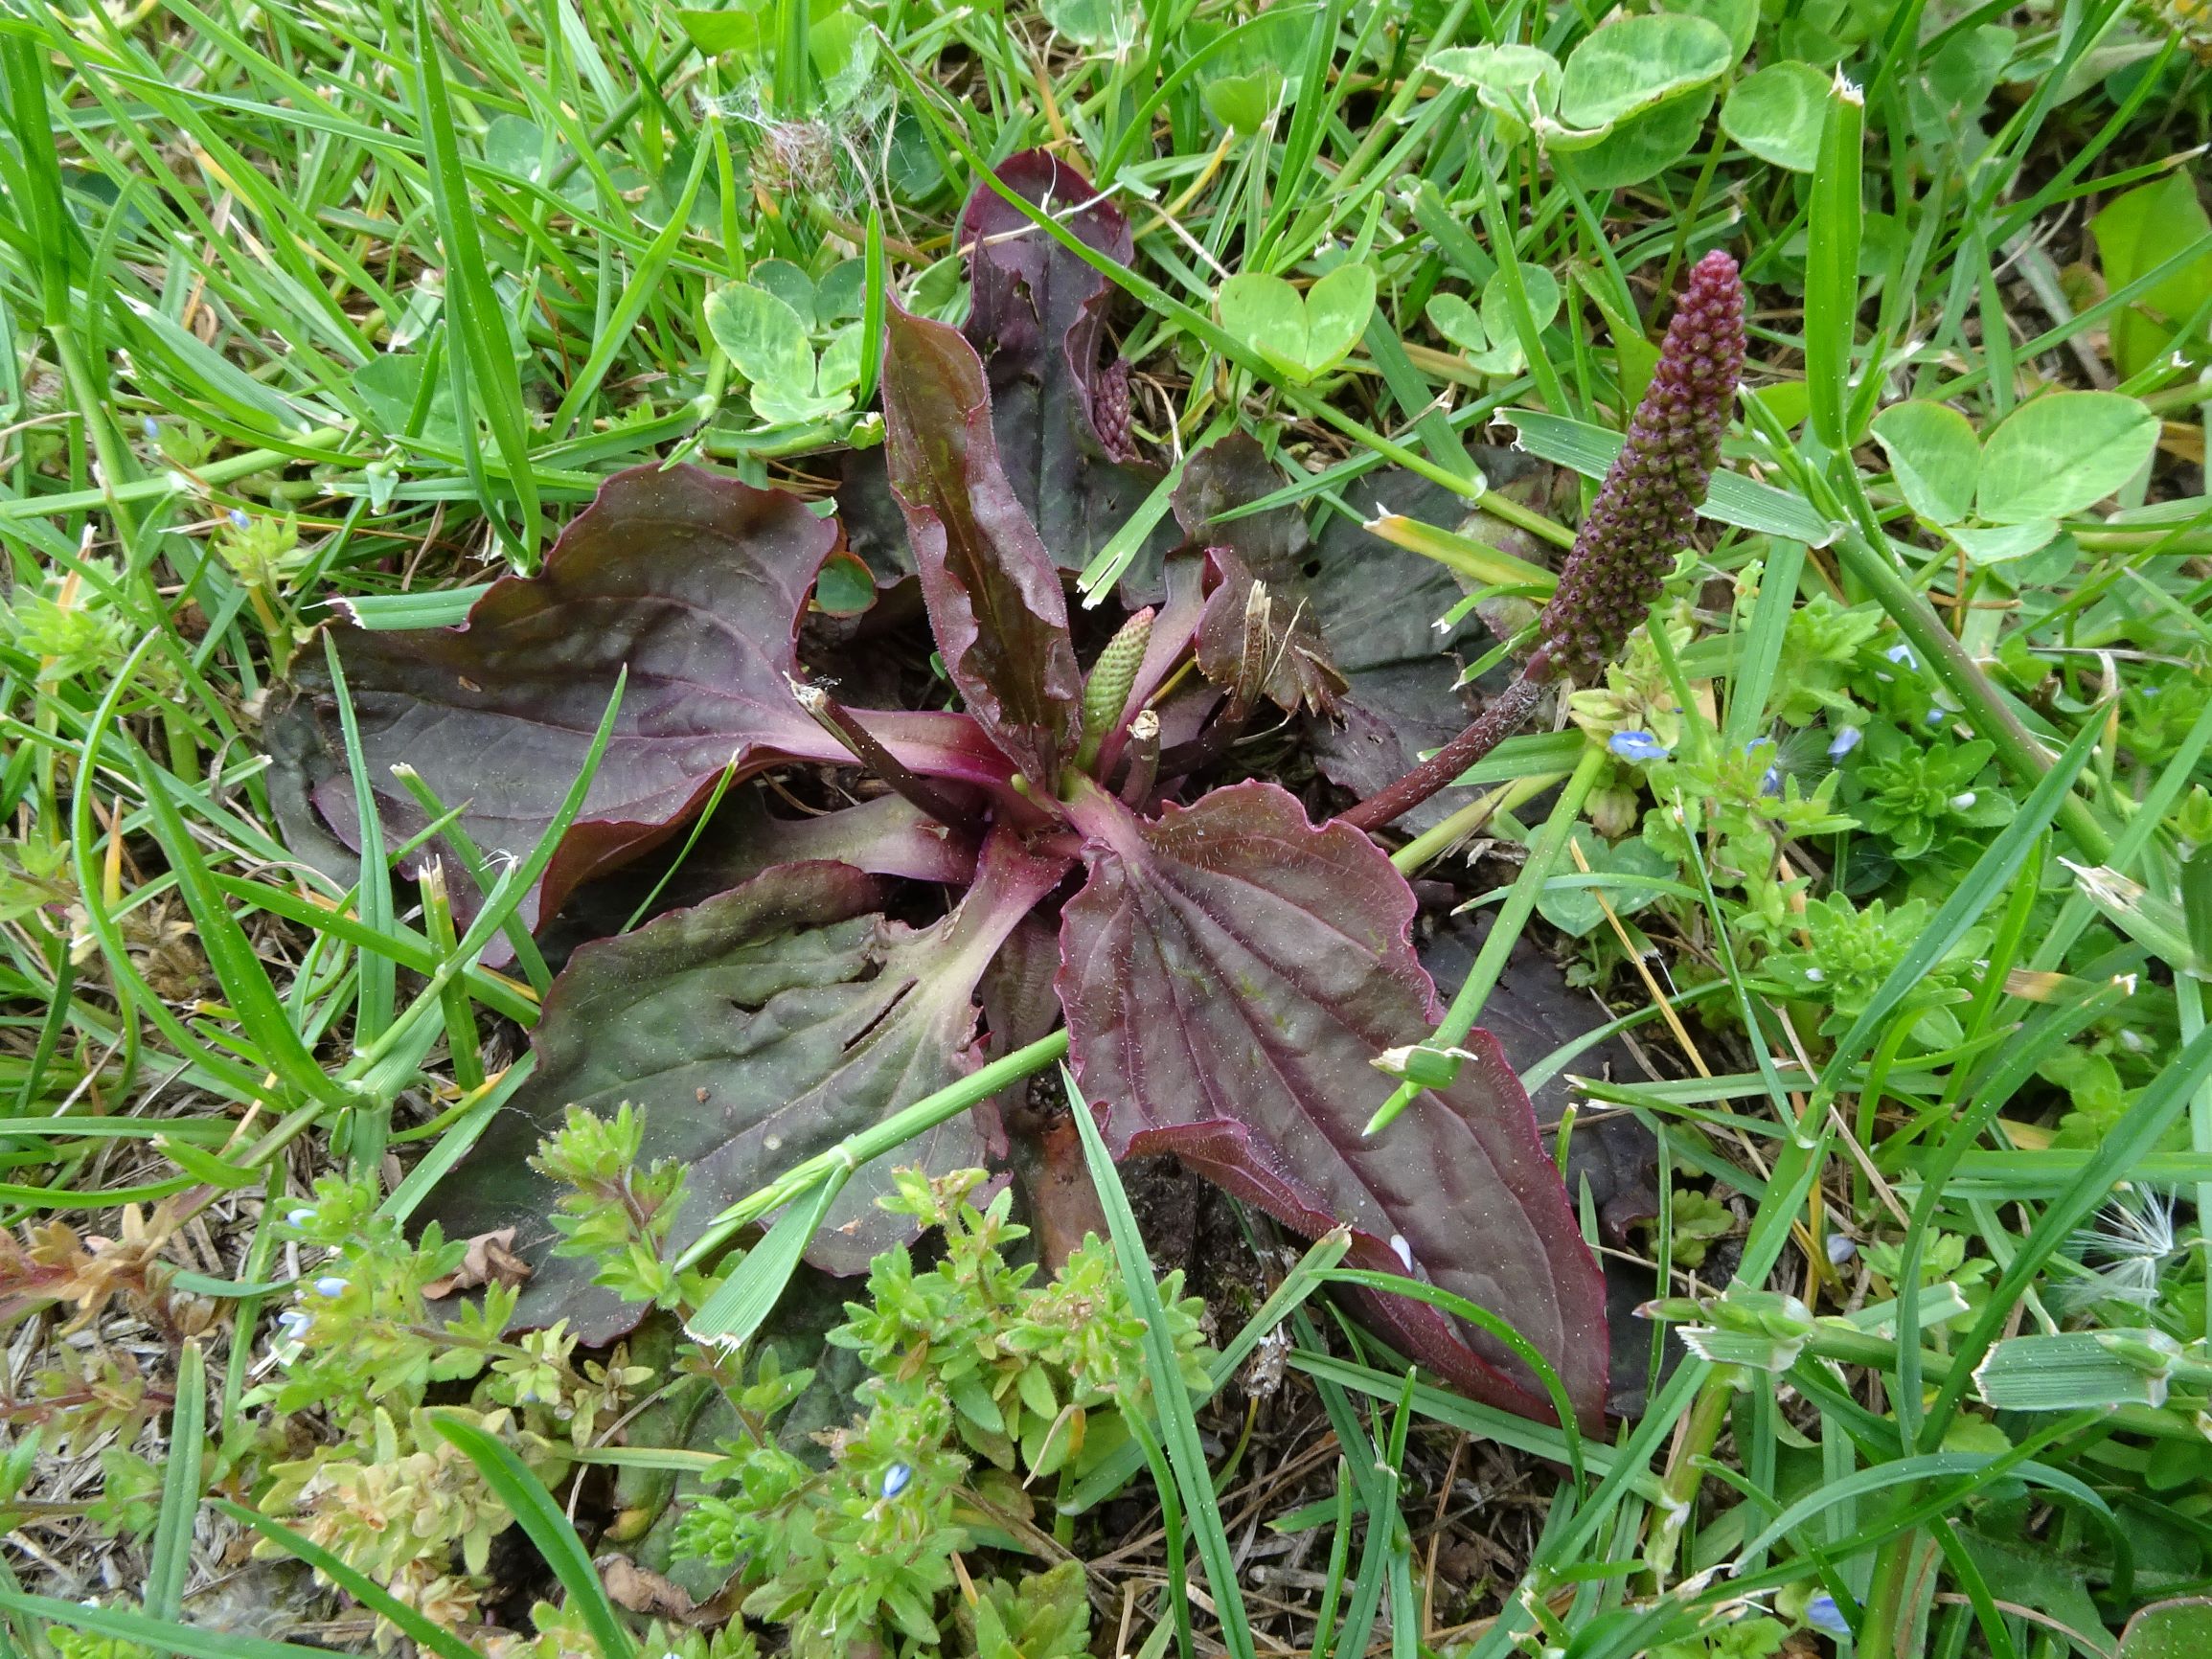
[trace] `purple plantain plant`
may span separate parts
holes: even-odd
[[[993,426],[993,393],[1037,398],[1044,440],[1110,479],[1125,461],[1126,369],[1100,363],[1100,292],[1088,269],[1015,234],[974,248],[977,308],[967,332],[891,307],[882,379],[889,476],[954,711],[851,709],[797,647],[815,576],[840,546],[839,527],[792,498],[685,467],[617,474],[558,541],[540,577],[499,580],[456,629],[336,633],[372,777],[404,761],[421,782],[377,801],[395,835],[421,830],[423,785],[486,854],[530,846],[577,774],[619,669],[628,672],[614,739],[529,911],[549,921],[582,884],[675,834],[718,785],[809,762],[874,775],[874,797],[804,819],[776,819],[741,788],[728,808],[745,828],[719,891],[640,928],[577,947],[543,1005],[533,1074],[422,1212],[456,1237],[511,1225],[536,1265],[520,1314],[605,1342],[638,1319],[577,1261],[549,1253],[552,1188],[527,1160],[568,1105],[642,1108],[648,1159],[680,1158],[690,1176],[668,1243],[680,1250],[736,1198],[1064,1019],[1074,1071],[1118,1157],[1168,1152],[1306,1236],[1347,1224],[1352,1265],[1433,1283],[1507,1319],[1548,1359],[1586,1424],[1601,1419],[1608,1374],[1604,1287],[1520,1083],[1487,1033],[1469,1038],[1472,1060],[1384,1136],[1360,1133],[1389,1085],[1370,1062],[1382,1050],[1425,1039],[1441,1010],[1410,942],[1414,894],[1363,829],[1390,821],[1389,801],[1318,827],[1282,787],[1249,781],[1191,797],[1188,784],[1264,698],[1327,713],[1346,690],[1311,625],[1228,548],[1194,546],[1165,559],[1155,596],[1082,671],[1060,577],[1070,554],[1039,534],[1038,519],[1079,524],[1083,511],[1024,508],[1055,476],[1049,464],[1017,490]],[[1642,614],[1704,488],[1743,346],[1732,265],[1699,264],[1635,429],[1564,576],[1523,685],[1603,662]],[[1473,1397],[1539,1418],[1552,1411],[1533,1375],[1496,1340],[1416,1299],[1368,1295],[1367,1317],[1404,1352]],[[845,1189],[808,1253],[817,1266],[850,1274],[901,1235],[876,1204],[888,1171],[865,1170]],[[939,1171],[1004,1152],[1000,1118],[986,1105],[895,1154]],[[1030,154],[1000,173],[1035,198],[1088,192],[1073,170]],[[332,768],[312,798],[338,833],[356,819],[346,773]],[[1073,216],[1091,246],[1127,246],[1118,211],[1095,201]],[[308,684],[308,717],[331,717],[330,687]],[[968,221],[1005,229],[987,191]]]

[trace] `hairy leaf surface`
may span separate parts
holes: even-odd
[[[535,1037],[537,1070],[422,1213],[458,1238],[510,1225],[536,1272],[525,1289],[520,1317],[535,1326],[566,1316],[585,1342],[604,1343],[632,1326],[643,1310],[590,1284],[590,1263],[551,1255],[554,1186],[525,1163],[572,1102],[606,1116],[628,1101],[645,1113],[644,1161],[676,1157],[689,1167],[688,1190],[669,1240],[680,1251],[721,1211],[791,1167],[972,1070],[973,989],[1006,935],[1060,875],[1065,864],[1033,859],[1004,836],[988,848],[983,873],[960,910],[919,931],[876,914],[884,895],[880,882],[842,863],[784,864],[734,890],[625,936],[580,948],[551,992]],[[832,1210],[807,1259],[829,1271],[853,1273],[911,1230],[876,1206],[894,1162],[942,1172],[982,1162],[988,1127],[969,1113],[856,1173]]]
[[[1033,782],[1050,790],[1079,733],[1082,680],[1071,641],[1059,572],[1012,489],[998,458],[981,362],[958,330],[892,307],[882,386],[890,479],[905,515],[929,618],[947,673],[994,740]]]
[[[703,799],[726,765],[747,774],[784,758],[847,759],[789,696],[795,625],[837,532],[788,493],[762,491],[696,468],[642,466],[615,475],[558,540],[539,578],[496,580],[459,627],[379,632],[341,627],[336,635],[380,809],[395,839],[421,827],[424,816],[389,769],[410,763],[448,807],[467,806],[461,823],[488,856],[529,852],[580,771],[623,668],[629,673],[616,730],[582,811],[523,915],[550,915],[581,880],[625,862],[666,837]],[[954,716],[903,715],[871,728],[982,781],[1004,772],[971,725]],[[356,838],[352,789],[341,761],[315,786],[315,807],[344,839]],[[342,755],[328,682],[311,670],[302,675],[329,754]]]
[[[1082,1087],[1107,1109],[1114,1151],[1174,1150],[1230,1190],[1309,1236],[1338,1220],[1356,1228],[1355,1261],[1426,1278],[1509,1319],[1558,1368],[1580,1413],[1596,1420],[1608,1381],[1605,1291],[1518,1083],[1494,1039],[1478,1032],[1468,1045],[1476,1057],[1450,1089],[1430,1096],[1372,1141],[1360,1131],[1389,1087],[1369,1062],[1381,1049],[1425,1038],[1439,1015],[1433,986],[1408,943],[1415,900],[1403,880],[1368,838],[1339,824],[1313,830],[1294,798],[1274,785],[1248,782],[1145,822],[1095,792],[1079,806],[1090,879],[1063,914],[1060,986]],[[1498,1346],[1419,1306],[1393,1297],[1376,1305],[1388,1331],[1412,1353],[1471,1394],[1534,1416],[1550,1414],[1538,1387]]]

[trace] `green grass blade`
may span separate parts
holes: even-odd
[[[207,1629],[140,1614],[0,1588],[0,1608],[52,1625],[80,1630],[123,1643],[131,1643],[186,1659],[329,1659],[330,1650],[222,1630]]]
[[[1740,750],[1765,730],[1767,705],[1771,693],[1807,551],[1803,543],[1782,537],[1770,541],[1741,658],[1733,678],[1722,738],[1727,746]]]
[[[633,1659],[635,1646],[612,1605],[580,1536],[545,1488],[513,1449],[476,1425],[435,1411],[429,1416],[434,1430],[467,1456],[495,1494],[512,1512],[565,1589],[572,1604],[581,1612],[607,1659]]]
[[[741,1349],[773,1311],[808,1246],[844,1185],[847,1172],[840,1169],[809,1198],[793,1202],[685,1325],[686,1332],[697,1341],[727,1350]]]
[[[705,144],[696,146],[693,169],[669,220],[637,261],[630,278],[606,323],[597,336],[590,355],[574,379],[550,423],[556,441],[568,437],[581,414],[596,395],[648,306],[661,293],[664,276],[689,226],[692,211],[713,149]]]
[[[453,1632],[439,1625],[335,1556],[278,1521],[234,1502],[217,1497],[216,1507],[236,1521],[269,1539],[328,1579],[343,1592],[382,1618],[422,1648],[445,1659],[475,1659],[476,1650]]]
[[[2128,1108],[2062,1194],[2047,1207],[1992,1291],[1980,1317],[1953,1349],[1953,1369],[1929,1413],[1924,1438],[1940,1437],[1972,1381],[1972,1374],[2037,1273],[2104,1202],[2188,1108],[2198,1088],[2212,1075],[2212,1026],[2201,1030]]]
[[[1144,1352],[1152,1397],[1159,1412],[1164,1447],[1192,1529],[1231,1659],[1255,1659],[1254,1642],[1210,1470],[1199,1440],[1191,1401],[1180,1374],[1152,1269],[1126,1193],[1088,1105],[1063,1065],[1063,1082],[1083,1142],[1091,1178],[1106,1216],[1116,1258],[1134,1308],[1145,1327]]]
[[[381,821],[360,740],[358,725],[333,633],[323,633],[324,653],[340,719],[350,779],[354,793],[361,852],[356,896],[359,919],[364,927],[379,935],[388,931],[394,922],[390,875]],[[383,952],[362,952],[358,954],[359,985],[355,1009],[355,1028],[358,1041],[374,1042],[391,1023],[396,997],[396,974],[393,960]]]
[[[1586,1490],[1583,1441],[1570,1399],[1557,1373],[1538,1349],[1510,1323],[1487,1309],[1443,1288],[1398,1275],[1363,1270],[1338,1268],[1325,1275],[1326,1282],[1357,1285],[1380,1293],[1398,1295],[1433,1306],[1481,1329],[1510,1348],[1532,1370],[1551,1399],[1566,1447],[1572,1479],[1577,1491]]]
[[[449,327],[460,334],[448,355],[466,450],[474,456],[470,390],[476,393],[519,510],[518,527],[491,508],[492,492],[479,464],[469,467],[478,497],[518,569],[535,570],[542,529],[536,482],[532,467],[522,393],[507,330],[507,321],[490,276],[454,125],[439,34],[432,25],[428,0],[417,0],[414,9],[417,108],[429,151],[428,180],[439,238],[449,265],[446,303]]]
[[[330,1078],[300,1037],[252,943],[230,910],[159,771],[134,750],[132,761],[152,817],[154,833],[178,878],[178,887],[195,920],[202,948],[226,998],[269,1070],[300,1096],[335,1107],[353,1103],[344,1087]]]
[[[1841,1085],[1845,1068],[1858,1059],[1931,967],[1943,958],[2012,880],[2038,837],[2050,826],[2094,749],[2103,722],[2092,716],[2022,803],[2019,811],[1985,850],[1840,1039],[1821,1074],[1817,1094],[1821,1100],[1832,1100]]]
[[[1224,1345],[1209,1366],[1209,1386],[1203,1397],[1194,1400],[1194,1407],[1216,1395],[1237,1373],[1263,1340],[1299,1308],[1349,1249],[1350,1231],[1338,1228],[1317,1239],[1228,1345]],[[1117,1493],[1143,1464],[1138,1446],[1124,1446],[1085,1476],[1057,1507],[1062,1514],[1079,1514]]]
[[[142,1605],[148,1618],[172,1619],[178,1615],[191,1566],[191,1549],[201,1494],[201,1475],[205,1443],[205,1363],[198,1342],[187,1340],[181,1352],[175,1383],[162,1499],[150,1546]]]
[[[1863,95],[1838,74],[1828,98],[1810,208],[1804,326],[1804,347],[1811,433],[1831,456],[1842,457],[1840,465],[1848,467],[1850,378],[1859,294],[1859,263],[1862,223]]]

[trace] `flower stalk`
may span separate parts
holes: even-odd
[[[1421,766],[1344,814],[1345,821],[1364,830],[1380,829],[1425,802],[1527,720],[1545,683],[1562,676],[1588,683],[1614,658],[1645,616],[1691,534],[1717,462],[1744,362],[1743,292],[1736,261],[1718,249],[1697,263],[1669,326],[1654,373],[1562,572],[1558,588],[1538,621],[1538,644],[1517,678],[1476,720]]]

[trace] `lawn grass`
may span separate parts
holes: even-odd
[[[839,452],[881,442],[871,352],[846,403],[781,420],[711,329],[712,296],[777,260],[819,277],[851,259],[864,340],[886,302],[957,312],[959,208],[992,164],[1042,145],[1109,191],[1135,232],[1111,330],[1131,366],[1131,432],[1167,475],[1223,431],[1260,434],[1318,530],[1384,468],[1437,485],[1459,517],[1374,527],[1451,569],[1490,621],[1539,596],[1612,454],[1686,267],[1716,246],[1737,255],[1750,297],[1750,369],[1706,521],[1615,678],[1470,776],[1494,795],[1396,858],[1499,919],[1436,1040],[1465,1037],[1524,932],[1597,989],[1651,1065],[1576,1085],[1580,1122],[1630,1115],[1656,1139],[1654,1223],[1600,1253],[1645,1259],[1686,1354],[1653,1344],[1645,1407],[1602,1437],[1464,1400],[1360,1342],[1319,1288],[1358,1282],[1324,1252],[1269,1263],[1266,1308],[1216,1307],[1217,1347],[1280,1351],[1281,1394],[1186,1393],[1130,1197],[1095,1141],[1089,1152],[1161,1414],[1131,1416],[1135,1554],[1091,1572],[1088,1650],[1617,1656],[2110,1653],[2141,1606],[2212,1591],[2212,1302],[2201,1218],[2211,1197],[2212,513],[2205,501],[2212,48],[2187,7],[1684,3],[1727,58],[1650,106],[1653,62],[1601,76],[1575,53],[1604,20],[1593,7],[1329,1],[827,8],[149,0],[0,11],[8,133],[0,142],[0,538],[11,566],[0,648],[0,1303],[12,1324],[0,1400],[0,1654],[367,1650],[377,1613],[437,1651],[658,1653],[592,1573],[608,1480],[714,1462],[675,1431],[602,1434],[555,1472],[513,1423],[449,1420],[409,1452],[494,1497],[535,1546],[453,1567],[513,1590],[503,1648],[461,1593],[394,1610],[272,1577],[259,1611],[224,1600],[280,1467],[335,1433],[309,1402],[271,1403],[287,1312],[348,1249],[400,1273],[403,1223],[521,1083],[551,973],[519,920],[619,713],[543,840],[422,879],[372,807],[348,846],[306,838],[273,722],[302,667],[336,675],[357,800],[372,789],[327,624],[446,625],[495,578],[528,574],[609,473],[683,460],[821,498]],[[1370,270],[1378,300],[1325,364],[1244,325],[1224,283]],[[797,1257],[747,1253],[706,1336],[759,1330]],[[1060,1058],[1053,1037],[895,1121],[887,1146]],[[755,1195],[684,1269],[766,1217],[843,1178],[819,1157]],[[1080,584],[1104,605],[1167,502],[1167,484]],[[1494,45],[1565,61],[1564,92],[1501,95]],[[287,1222],[334,1175],[372,1194],[348,1235]],[[961,1652],[982,1648],[967,1567],[931,1617]],[[1514,410],[1542,487],[1487,489]],[[701,1343],[687,1363],[733,1396],[768,1385]],[[1590,145],[1570,117],[1609,95],[1625,130]],[[643,1410],[682,1369],[664,1352],[622,1404]],[[1288,1516],[1288,1577],[1250,1572]],[[2133,461],[2085,499],[2099,446]],[[1529,1078],[1582,1077],[1569,1040]],[[526,1648],[532,1598],[565,1605]]]

